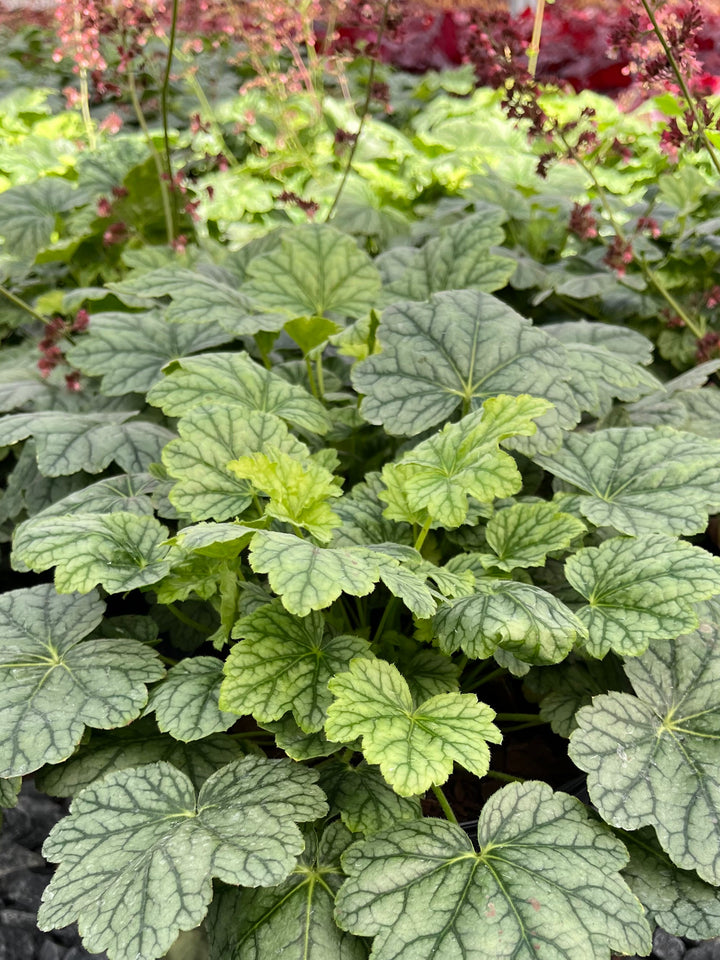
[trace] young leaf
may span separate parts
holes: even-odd
[[[308,457],[309,452],[306,446],[291,435],[282,420],[272,414],[248,410],[241,406],[228,404],[202,404],[189,410],[178,422],[180,438],[170,442],[163,451],[162,458],[168,473],[177,481],[169,492],[169,499],[180,513],[196,521],[206,519],[222,520],[242,514],[252,501],[252,488],[228,465],[238,454],[259,451],[269,444],[289,454]]]
[[[172,765],[163,762],[107,775],[100,783],[91,785],[73,800],[71,814],[53,829],[42,850],[48,860],[61,863],[45,893],[38,915],[38,926],[45,931],[79,920],[86,948],[92,952],[107,951],[113,960],[153,959],[163,957],[181,931],[195,928],[202,920],[212,897],[211,878],[248,886],[272,886],[287,878],[305,844],[296,823],[321,817],[327,809],[311,770],[289,762],[247,756],[220,769],[207,780],[197,795],[189,779]]]
[[[354,366],[352,380],[357,391],[365,395],[360,410],[371,423],[380,423],[390,434],[413,436],[449,419],[462,404],[469,410],[477,410],[487,398],[507,393],[515,395],[528,392],[554,404],[540,419],[537,436],[532,442],[532,449],[554,449],[561,443],[562,429],[574,426],[580,416],[568,381],[571,375],[563,346],[491,295],[475,291],[456,291],[433,295],[429,303],[400,303],[385,310],[377,333],[383,350]]]
[[[218,704],[222,675],[222,661],[213,657],[202,656],[184,659],[171,668],[163,681],[152,689],[144,713],[154,712],[159,729],[177,739],[186,742],[197,740],[217,732],[226,730],[234,724],[237,718],[234,714],[220,710]]]
[[[596,547],[582,549],[565,562],[565,575],[570,585],[589,602],[576,611],[589,633],[583,644],[592,656],[602,658],[611,649],[624,656],[637,656],[646,650],[651,640],[674,637],[697,628],[698,620],[693,605],[720,593],[720,559],[701,548],[656,533],[641,539],[613,538]]]
[[[341,480],[307,452],[298,454],[295,450],[292,455],[271,441],[263,444],[261,452],[254,452],[230,461],[227,465],[227,469],[241,479],[247,480],[257,492],[269,497],[269,502],[265,503],[265,514],[307,531],[316,539],[326,542],[331,539],[333,529],[341,524],[340,518],[332,510],[326,500],[342,496]]]
[[[315,612],[301,619],[292,615],[276,600],[255,610],[237,622],[231,635],[242,640],[232,648],[225,666],[220,698],[220,707],[239,715],[251,714],[260,722],[265,723],[279,719],[289,710],[304,733],[313,733],[322,729],[332,697],[327,688],[328,680],[337,673],[346,669],[352,657],[371,657],[369,642],[358,636],[325,636],[325,624],[321,615]]]
[[[486,213],[466,217],[441,231],[440,236],[431,238],[420,250],[414,249],[406,259],[401,274],[383,289],[396,300],[428,301],[433,293],[445,290],[478,289],[489,293],[504,287],[516,268],[516,261],[509,257],[492,253],[489,247],[503,243],[505,233],[500,224],[503,213],[498,210],[497,215],[488,217]]]
[[[364,942],[339,929],[333,917],[335,895],[344,877],[340,864],[340,856],[353,839],[344,826],[338,822],[328,825],[321,837],[313,830],[308,831],[306,848],[288,879],[270,890],[238,890],[223,886],[214,899],[209,911],[208,926],[210,933],[210,960],[278,960],[281,956],[295,957],[299,960],[364,960],[369,952]]]
[[[518,567],[523,568],[543,565],[548,553],[567,549],[574,539],[586,532],[585,525],[575,517],[558,511],[556,504],[547,502],[533,503],[522,502],[497,511],[489,521],[485,530],[487,542],[496,555],[488,558],[488,564],[508,572]]]
[[[110,593],[118,593],[155,583],[169,572],[171,565],[168,555],[170,549],[165,543],[168,532],[154,517],[121,512],[108,515],[79,513],[65,516],[33,518],[17,527],[13,543],[13,563],[20,562],[38,573],[56,566],[55,583],[59,593],[86,593],[99,583]]]
[[[493,655],[499,646],[526,663],[543,664],[557,663],[565,658],[577,639],[586,637],[585,626],[560,600],[541,588],[514,581],[487,579],[476,580],[473,594],[448,601],[441,606],[435,616],[433,623],[442,650],[449,653],[461,648],[469,658],[484,659]]]
[[[159,459],[162,448],[175,435],[159,425],[147,422],[125,422],[136,412],[82,414],[59,411],[41,411],[36,413],[13,414],[0,418],[0,445],[11,445],[30,436],[35,438],[38,468],[43,475],[53,477],[79,472],[100,473],[114,460],[126,472],[139,472],[147,469],[150,463]]]
[[[380,578],[417,616],[427,617],[435,613],[435,601],[424,579],[408,568],[403,568],[398,560],[382,551],[384,544],[376,552],[369,547],[323,548],[292,535],[261,530],[253,538],[249,558],[252,569],[258,573],[267,573],[271,589],[281,597],[286,610],[298,616],[306,616],[310,611],[326,608],[344,592],[354,596],[367,596]]]
[[[431,785],[444,783],[452,771],[453,763],[458,763],[479,777],[484,776],[489,766],[488,742],[500,743],[501,734],[492,721],[496,713],[471,694],[449,693],[435,696],[415,707],[406,681],[394,665],[380,660],[353,660],[348,671],[331,679],[328,687],[336,698],[329,708],[325,729],[328,739],[348,743],[362,736],[362,750],[368,763],[379,765],[382,775],[400,796],[408,797],[424,793]]]
[[[720,709],[717,692],[720,681],[720,629],[703,622],[697,632],[673,641],[656,642],[642,657],[627,661],[624,668],[637,696],[615,692],[594,698],[592,706],[582,708],[576,715],[578,729],[572,734],[569,753],[575,764],[588,773],[588,791],[601,816],[610,824],[630,831],[649,824],[655,828],[661,845],[679,868],[696,870],[702,879],[720,886]]]
[[[259,309],[279,311],[293,318],[308,316],[322,316],[329,312],[348,317],[361,317],[375,305],[380,289],[380,279],[377,269],[352,238],[327,225],[318,224],[299,227],[286,231],[279,246],[265,256],[255,257],[248,266],[248,279],[242,287],[242,293],[251,298]]]
[[[182,359],[171,365],[164,380],[156,384],[147,395],[148,403],[161,407],[168,416],[182,416],[196,406],[207,403],[231,404],[252,411],[271,413],[294,426],[312,433],[325,434],[330,426],[330,419],[324,407],[302,387],[289,382],[258,365],[245,353],[217,353]]]
[[[720,473],[717,468],[720,455],[720,444],[669,428],[632,427],[602,430],[595,433],[575,433],[567,436],[562,449],[552,455],[536,457],[536,462],[570,485],[570,493],[556,494],[559,508],[577,510],[595,525],[613,527],[619,532],[636,537],[658,532],[674,535],[699,533],[707,527],[709,510],[720,510]]]
[[[580,801],[536,781],[506,786],[485,802],[478,825],[479,854],[461,827],[432,818],[394,827],[353,845],[341,860],[348,877],[337,897],[336,917],[343,928],[359,935],[374,936],[374,960],[394,960],[403,956],[417,960],[456,960],[460,958],[511,957],[515,960],[533,960],[545,950],[556,960],[609,960],[610,953],[650,953],[651,935],[640,905],[618,873],[628,859],[623,846],[604,826],[590,819]]]
[[[93,733],[88,743],[83,743],[72,756],[60,765],[45,767],[34,776],[37,787],[52,796],[73,796],[95,781],[114,771],[142,766],[159,761],[167,761],[187,776],[197,790],[216,770],[251,752],[246,742],[221,733],[185,743],[160,732],[151,717],[142,717],[130,725],[105,733]]]
[[[199,523],[182,528],[177,535],[167,542],[172,545],[179,544],[184,550],[196,552],[202,556],[213,557],[225,559],[237,557],[248,543],[257,531],[253,528],[237,523]]]
[[[161,678],[165,672],[154,650],[134,640],[85,639],[100,621],[105,608],[95,592],[85,597],[58,595],[50,584],[12,591],[0,596],[0,626],[3,642],[0,652],[0,777],[22,775],[37,769],[45,763],[56,763],[66,758],[78,744],[86,725],[105,729],[126,724],[138,716],[147,699],[146,685]]]
[[[227,342],[233,337],[216,324],[198,324],[176,325],[168,323],[163,311],[152,310],[141,313],[113,312],[93,314],[89,331],[65,353],[69,362],[84,373],[101,377],[101,392],[107,396],[118,396],[134,392],[146,393],[155,382],[162,378],[162,369],[168,362],[192,353],[208,349]]]
[[[513,436],[534,434],[536,427],[535,420],[547,412],[550,406],[546,401],[527,396],[512,397],[503,395],[486,400],[481,409],[465,417],[458,423],[447,424],[443,429],[406,453],[398,463],[386,465],[382,472],[382,481],[391,493],[380,497],[390,504],[383,513],[391,520],[412,522],[417,515],[426,515],[445,528],[457,527],[465,522],[468,512],[468,495],[483,503],[512,495],[521,488],[522,479],[512,456],[499,449],[500,440]],[[404,499],[404,509],[398,506]]]
[[[332,760],[321,769],[320,784],[330,803],[330,815],[339,812],[343,822],[350,831],[368,836],[408,820],[419,820],[422,816],[419,797],[401,797],[391,788],[383,777],[378,767],[363,762],[355,766],[340,760]]]
[[[656,924],[672,935],[698,940],[713,938],[720,927],[720,892],[717,887],[701,880],[695,872],[678,869],[660,847],[651,827],[630,834],[623,832],[621,838],[630,855],[630,862],[622,872],[624,878]]]

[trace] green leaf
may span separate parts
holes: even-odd
[[[160,732],[152,719],[146,717],[135,721],[130,725],[108,733],[92,734],[89,742],[83,745],[67,760],[57,766],[45,767],[35,775],[36,786],[52,796],[73,796],[95,781],[114,771],[136,767],[162,760],[170,763],[187,775],[197,790],[219,768],[249,752],[244,741],[237,740],[225,734],[215,734],[202,739],[185,743]]]
[[[292,535],[269,531],[258,531],[253,538],[249,558],[252,569],[257,573],[266,573],[272,590],[281,597],[287,611],[302,617],[312,611],[326,608],[343,592],[355,596],[365,596],[372,592],[379,578],[420,617],[430,616],[435,610],[435,601],[423,578],[402,566],[394,557],[362,547],[324,548]]]
[[[580,416],[568,381],[571,376],[568,357],[562,345],[491,295],[473,290],[434,294],[428,303],[401,303],[385,309],[377,334],[383,350],[358,364],[353,369],[352,380],[357,391],[365,395],[360,410],[369,422],[383,424],[388,433],[413,436],[449,419],[458,408],[478,409],[488,397],[506,393],[515,395],[526,393],[549,400],[554,406],[539,420],[537,437],[530,443],[515,442],[519,450],[555,449],[561,441],[562,429],[574,426]]]
[[[303,354],[307,356],[310,352],[328,341],[329,337],[340,332],[343,328],[335,322],[324,317],[310,316],[312,317],[299,317],[285,323],[283,329],[299,346]]]
[[[334,505],[334,510],[343,521],[342,526],[336,530],[333,543],[338,546],[378,544],[389,542],[412,545],[415,539],[410,526],[406,523],[398,524],[387,519],[383,513],[383,507],[379,497],[383,487],[380,474],[374,471],[366,474],[363,482],[357,484]]]
[[[327,502],[328,498],[340,497],[342,493],[340,486],[342,478],[336,476],[307,451],[304,456],[294,451],[291,455],[270,440],[262,445],[262,452],[254,452],[230,461],[226,466],[235,476],[248,481],[257,492],[270,498],[264,505],[266,515],[306,530],[316,539],[326,542],[331,539],[333,530],[343,522],[332,510]]]
[[[88,593],[95,585],[102,585],[110,593],[118,593],[155,583],[168,573],[171,565],[168,555],[169,548],[164,545],[168,531],[154,517],[119,512],[109,515],[80,513],[66,516],[33,518],[23,523],[16,529],[13,544],[13,561],[22,563],[37,573],[56,566],[55,583],[59,593]]]
[[[210,935],[210,960],[276,960],[284,955],[295,960],[364,960],[369,952],[364,942],[338,929],[333,914],[335,895],[344,877],[340,864],[340,857],[353,838],[341,823],[332,823],[320,836],[314,831],[308,831],[306,848],[290,877],[272,890],[239,890],[223,887],[213,900],[208,919]]]
[[[604,323],[592,323],[582,320],[542,326],[544,331],[559,339],[568,351],[576,399],[581,409],[599,417],[607,415],[616,399],[627,402],[634,401],[659,389],[662,383],[640,364],[648,365],[652,360],[652,343],[634,331]]]
[[[674,637],[695,629],[699,623],[693,605],[720,593],[720,558],[714,557],[704,549],[654,533],[642,539],[613,538],[596,547],[582,549],[565,562],[565,575],[570,585],[589,602],[575,611],[589,633],[583,644],[592,656],[602,658],[611,649],[624,656],[637,656],[646,650],[651,640]]]
[[[70,755],[80,740],[86,725],[105,729],[126,724],[138,716],[147,699],[146,684],[162,678],[164,671],[155,652],[136,640],[85,639],[101,620],[105,607],[96,593],[83,597],[57,595],[51,584],[13,591],[0,595],[0,625],[3,639],[0,660],[0,777],[25,775],[46,763],[56,763]]]
[[[173,440],[163,449],[162,458],[169,475],[176,480],[169,493],[170,501],[180,514],[196,521],[206,519],[224,520],[242,514],[252,502],[253,491],[250,484],[228,465],[240,453],[246,454],[263,450],[268,444],[288,454],[307,457],[309,452],[306,446],[290,434],[282,420],[272,414],[248,410],[240,405],[209,403],[193,407],[178,422],[179,439]]]
[[[329,739],[346,743],[362,736],[362,751],[368,763],[379,765],[383,776],[399,795],[407,797],[424,793],[431,785],[444,783],[452,772],[453,762],[458,763],[477,776],[483,777],[489,768],[489,752],[487,741],[498,743],[501,739],[500,732],[492,722],[495,712],[472,694],[449,693],[435,696],[415,707],[406,681],[394,665],[380,660],[353,660],[348,672],[335,676],[329,683],[329,688],[336,698],[329,709],[325,730]]]
[[[375,936],[373,960],[445,960],[499,958],[531,960],[544,954],[556,960],[609,960],[610,953],[650,953],[651,935],[640,905],[618,873],[628,859],[622,844],[602,825],[589,819],[584,806],[576,799],[535,781],[506,786],[485,802],[478,825],[479,853],[459,826],[432,818],[394,827],[352,846],[341,860],[348,877],[337,898],[336,916],[342,927],[359,935]]]
[[[0,195],[0,237],[4,240],[3,251],[10,256],[32,263],[39,252],[50,245],[57,227],[59,215],[71,209],[76,196],[74,186],[67,180],[57,177],[44,177],[35,182],[12,187]]]
[[[492,253],[489,248],[504,241],[504,231],[500,225],[504,214],[499,209],[496,216],[489,216],[485,213],[469,216],[440,231],[440,235],[431,239],[419,250],[414,250],[406,259],[400,276],[392,280],[384,289],[395,300],[425,301],[438,291],[477,289],[488,293],[504,287],[516,269],[516,260]]]
[[[183,549],[196,552],[201,555],[225,559],[237,557],[256,532],[255,528],[245,526],[239,523],[199,523],[181,529],[176,536],[167,542],[171,544],[179,544]]]
[[[720,634],[717,627],[702,622],[698,631],[674,641],[658,641],[642,657],[629,660],[624,668],[637,696],[615,692],[594,698],[592,706],[581,709],[576,716],[578,727],[570,739],[570,755],[575,764],[588,773],[588,791],[605,822],[629,831],[648,825],[655,827],[661,845],[679,868],[696,870],[702,879],[720,886],[720,710],[717,693],[720,676]]]
[[[226,663],[220,696],[220,707],[239,715],[251,714],[261,723],[278,720],[289,710],[304,733],[312,733],[322,729],[332,697],[327,688],[328,680],[338,672],[345,670],[353,657],[371,657],[369,642],[357,636],[325,636],[325,625],[321,614],[315,613],[301,619],[292,615],[276,600],[255,610],[237,622],[232,633],[234,638],[243,638],[232,649]]]
[[[493,655],[498,646],[526,663],[543,664],[557,663],[566,657],[576,640],[586,636],[585,626],[560,600],[541,588],[514,581],[487,578],[476,580],[473,594],[448,601],[440,607],[432,623],[442,650],[449,653],[461,648],[469,658],[484,659]]]
[[[660,847],[652,829],[645,828],[631,834],[623,832],[621,837],[630,855],[630,862],[623,872],[623,877],[655,923],[671,934],[696,940],[714,938],[720,926],[720,892],[717,887],[703,881],[693,872],[678,869]]]
[[[445,528],[456,528],[465,522],[468,512],[468,495],[483,503],[512,495],[521,489],[522,479],[512,456],[499,449],[498,442],[512,436],[533,434],[537,428],[534,421],[548,411],[549,403],[527,396],[512,397],[503,395],[486,400],[481,409],[465,417],[458,423],[447,424],[442,430],[408,451],[398,463],[385,465],[381,477],[390,495],[379,494],[389,505],[383,513],[391,520],[413,522],[418,515],[431,518]]]
[[[417,702],[421,702],[434,696],[458,690],[460,668],[446,655],[435,649],[420,649],[407,659],[401,656],[399,664],[402,673],[408,684],[413,699]]]
[[[569,485],[569,493],[558,494],[556,500],[561,509],[577,511],[596,525],[613,527],[620,533],[637,536],[658,532],[674,535],[693,534],[704,531],[708,521],[708,512],[720,509],[720,473],[717,469],[720,445],[690,434],[667,428],[632,427],[602,430],[595,433],[575,433],[567,436],[563,448],[553,455],[536,457],[536,462]]]
[[[113,460],[126,472],[138,472],[146,470],[150,463],[159,460],[161,449],[175,435],[157,424],[137,421],[126,423],[137,412],[103,413],[71,413],[63,411],[41,411],[34,413],[21,413],[0,417],[0,446],[14,444],[31,436],[35,439],[38,468],[44,476],[53,477],[72,474],[81,471],[96,473],[103,471]]]
[[[86,948],[93,953],[107,950],[114,960],[156,959],[165,955],[181,930],[194,929],[202,920],[212,897],[211,878],[248,886],[272,886],[287,878],[305,844],[296,823],[322,817],[326,807],[311,770],[289,762],[247,756],[220,769],[207,780],[197,796],[190,780],[173,766],[162,762],[135,769],[115,772],[85,789],[73,802],[70,815],[54,827],[43,848],[45,858],[61,863],[45,893],[38,915],[38,926],[46,931],[78,920]]]
[[[320,784],[330,803],[330,815],[339,812],[343,823],[350,831],[368,836],[403,822],[420,819],[422,815],[419,797],[401,797],[387,784],[378,767],[363,762],[355,767],[338,759],[331,761],[321,769]]]
[[[242,287],[242,293],[251,298],[259,309],[283,312],[293,318],[331,314],[355,318],[363,316],[375,305],[380,289],[380,278],[377,270],[365,253],[361,251],[352,238],[327,225],[306,225],[285,232],[279,246],[267,255],[254,258],[248,266],[248,279]]]
[[[136,473],[107,478],[88,485],[56,501],[36,514],[34,518],[67,515],[78,513],[96,513],[107,514],[121,511],[143,515],[152,515],[153,506],[150,496],[157,486],[157,482],[149,473]]]
[[[182,416],[199,404],[212,403],[229,403],[253,411],[272,413],[284,421],[312,433],[324,434],[330,428],[330,420],[325,408],[302,387],[291,383],[259,366],[245,353],[218,353],[183,359],[172,364],[164,380],[154,386],[148,394],[148,402],[160,407],[168,416]]]
[[[219,710],[218,703],[222,678],[222,661],[213,657],[202,656],[184,659],[169,670],[164,680],[152,689],[144,713],[154,712],[159,729],[177,739],[186,742],[197,740],[217,732],[226,730],[236,722],[236,715]]]
[[[18,796],[22,782],[22,778],[19,776],[5,779],[0,779],[0,808],[11,808],[16,805]]]
[[[289,712],[279,720],[258,725],[274,735],[277,747],[282,750],[293,760],[301,761],[329,756],[341,749],[342,745],[327,740],[322,731],[309,734],[305,733],[297,724]]]
[[[216,276],[174,266],[166,266],[142,273],[138,276],[107,285],[108,289],[122,296],[127,294],[145,297],[160,297],[169,296],[172,300],[166,311],[167,320],[172,324],[217,325],[236,336],[252,335],[262,330],[280,330],[284,317],[256,313],[249,298],[237,289],[231,276],[222,271]]]
[[[140,313],[112,312],[93,314],[88,331],[66,353],[69,363],[86,374],[102,377],[100,388],[105,396],[118,396],[134,392],[146,393],[154,383],[162,378],[162,369],[168,362],[227,342],[233,337],[216,324],[188,324],[180,326],[168,323],[165,314],[157,309]]]
[[[544,565],[547,555],[553,552],[567,549],[574,540],[586,532],[585,525],[575,517],[558,511],[556,504],[547,502],[535,503],[522,502],[497,511],[488,522],[485,532],[488,544],[496,554],[487,561],[491,565],[507,572],[519,567],[523,568]]]

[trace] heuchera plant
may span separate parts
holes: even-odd
[[[210,960],[535,958],[607,960],[614,954],[650,953],[653,925],[696,940],[720,934],[720,564],[706,535],[710,515],[720,512],[720,409],[712,359],[668,382],[653,364],[653,341],[625,323],[574,316],[571,307],[595,294],[614,302],[629,291],[600,256],[552,258],[544,244],[550,200],[590,242],[592,208],[542,193],[530,150],[524,191],[495,176],[457,176],[458,187],[373,258],[358,218],[291,225],[287,220],[232,248],[206,236],[186,248],[143,242],[92,266],[93,288],[62,272],[61,319],[44,328],[41,371],[11,324],[3,379],[0,442],[8,461],[0,514],[11,539],[12,588],[0,595],[0,805],[11,806],[26,775],[51,796],[73,798],[68,815],[52,831],[43,853],[58,866],[38,916],[42,930],[77,922],[86,947],[117,960],[157,960],[186,931],[201,929]],[[44,266],[56,224],[81,205],[69,178],[49,176],[5,191],[0,225],[21,292],[51,298]],[[467,141],[477,103],[440,92],[414,129],[449,154],[458,117]],[[534,727],[544,728],[558,759],[527,777],[510,750]],[[117,164],[132,201],[154,178],[150,159]],[[42,315],[8,290],[5,297],[41,327]]]

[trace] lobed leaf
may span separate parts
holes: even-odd
[[[529,503],[521,502],[497,511],[488,522],[485,531],[487,542],[496,555],[488,557],[488,564],[508,572],[514,569],[543,565],[549,553],[567,549],[574,540],[587,531],[584,524],[575,517],[558,511],[556,504],[544,502]]]
[[[58,595],[50,584],[44,584],[31,588],[11,591],[0,596],[0,629],[3,639],[0,658],[0,777],[20,776],[36,770],[45,763],[57,763],[70,755],[81,739],[86,725],[105,729],[125,725],[138,716],[147,699],[146,685],[161,678],[165,672],[155,651],[134,640],[88,639],[87,635],[100,623],[105,607],[95,592],[83,597]]]
[[[368,836],[401,823],[421,819],[422,813],[419,798],[399,796],[383,777],[378,767],[363,762],[355,766],[338,759],[334,759],[323,767],[320,776],[320,784],[330,803],[330,814],[339,813],[342,821],[350,831]]]
[[[328,739],[348,743],[362,736],[362,751],[368,763],[378,764],[384,778],[400,796],[408,797],[423,793],[433,784],[444,783],[452,771],[453,763],[457,762],[477,776],[484,776],[489,766],[488,742],[501,742],[500,732],[492,722],[495,713],[472,694],[449,693],[438,695],[415,706],[406,681],[395,666],[384,661],[355,659],[351,662],[349,671],[333,677],[327,686],[336,698],[329,708],[325,728]]]
[[[228,729],[236,722],[236,716],[220,709],[218,704],[222,679],[222,662],[215,657],[199,656],[182,660],[169,670],[164,680],[152,689],[144,713],[154,712],[159,729],[177,739],[186,742],[194,741]]]

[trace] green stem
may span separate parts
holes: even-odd
[[[208,636],[211,632],[207,627],[190,617],[180,610],[172,603],[166,604],[166,608],[178,621],[195,630]]]
[[[351,170],[355,154],[368,116],[374,81],[376,62],[376,57],[371,60],[368,76],[366,94],[361,110],[360,118],[355,138],[351,146],[342,178],[325,221],[331,220],[343,192]],[[385,0],[382,11],[381,19],[375,41],[376,49],[379,50],[386,27],[390,0]]]
[[[433,519],[430,515],[429,515],[420,531],[414,544],[414,549],[419,552],[420,552],[430,529]]]
[[[537,0],[537,5],[535,11],[533,30],[530,45],[528,49],[528,72],[533,79],[535,78],[538,58],[539,54],[544,14],[545,0]]]
[[[304,359],[305,359],[306,368],[311,392],[316,399],[320,399],[312,368],[312,363],[310,358],[307,354]]]
[[[711,141],[707,135],[705,124],[701,120],[696,107],[695,99],[688,86],[685,78],[661,29],[648,0],[641,0],[644,9],[651,23],[653,30],[663,49],[676,80],[682,92],[688,107],[692,114],[694,122],[702,138],[711,161],[717,173],[720,174],[720,160]]]
[[[514,776],[498,771],[492,770],[488,770],[486,776],[499,781],[507,783],[517,782],[521,783],[525,782],[525,778]]]
[[[541,721],[537,714],[519,713],[498,713],[495,718],[497,721],[504,722],[510,722],[514,721],[521,722],[525,722],[530,721],[535,722],[539,721],[543,723],[547,721]]]
[[[96,139],[89,106],[89,93],[86,68],[80,69],[80,95],[81,113],[90,149],[94,150],[96,146]]]
[[[372,643],[377,645],[393,612],[397,603],[397,598],[393,596],[386,605],[374,636]]]
[[[471,691],[507,673],[506,667],[499,667],[482,676],[486,664],[482,664],[480,669],[475,669],[463,684],[463,689]]]
[[[320,355],[316,362],[316,371],[318,388],[320,399],[324,399],[325,390],[324,379],[324,372],[323,368],[322,355]]]
[[[15,306],[22,310],[44,325],[48,324],[51,321],[44,317],[22,299],[14,294],[0,283],[0,294]]]
[[[163,207],[168,244],[172,244],[175,238],[173,220],[172,206],[170,201],[169,186],[165,179],[165,172],[162,159],[154,143],[139,101],[133,69],[129,66],[127,71],[130,99],[140,128],[144,135],[156,167]]]
[[[432,785],[431,789],[438,801],[443,813],[447,820],[454,824],[458,824],[458,820],[453,811],[441,787],[436,785]]]
[[[169,182],[172,186],[173,178],[173,172],[171,150],[169,134],[169,91],[171,72],[175,46],[177,26],[179,0],[173,0],[172,5],[170,31],[167,55],[161,89],[161,112],[163,131],[163,139],[165,158],[165,170]],[[171,211],[172,237],[176,236],[176,204],[172,203]]]

